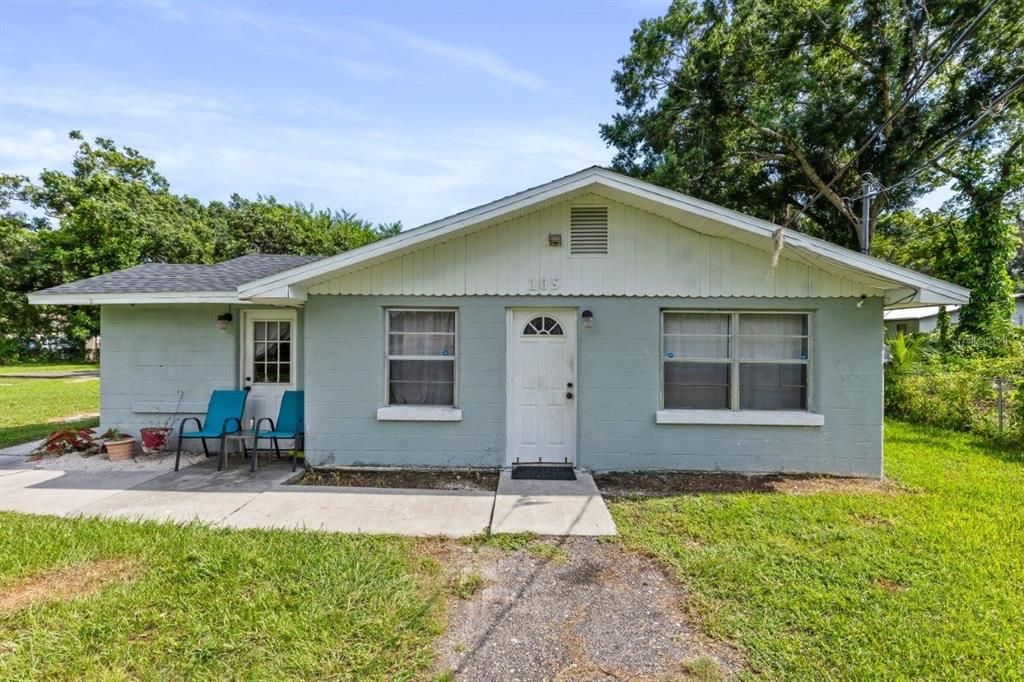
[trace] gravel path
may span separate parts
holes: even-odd
[[[464,547],[455,550],[463,576],[479,572],[486,581],[483,588],[467,600],[453,598],[448,629],[439,642],[440,671],[454,670],[456,679],[549,680],[685,679],[686,664],[702,658],[701,665],[717,668],[723,678],[732,677],[741,666],[734,650],[703,635],[682,612],[687,597],[678,584],[651,560],[625,551],[616,543],[589,538],[554,538],[532,541],[526,548],[511,552],[487,546],[477,551]]]

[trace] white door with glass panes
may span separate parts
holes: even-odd
[[[514,309],[509,316],[507,371],[508,375],[507,456],[509,464],[544,463],[575,464],[576,455],[576,311],[572,309],[533,309]]]
[[[297,385],[296,361],[298,352],[296,334],[296,312],[291,310],[256,310],[243,312],[243,344],[242,385],[250,389],[246,404],[244,428],[249,428],[253,421],[267,416],[276,421],[282,397],[285,391],[295,389]]]

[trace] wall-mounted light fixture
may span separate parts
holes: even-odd
[[[216,322],[218,329],[223,330],[227,328],[229,323],[233,321],[233,316],[231,312],[227,312],[218,316]]]
[[[594,317],[594,313],[590,310],[584,310],[582,313],[583,326],[588,329],[593,328]]]
[[[559,233],[549,233],[548,240],[549,246],[556,247],[561,246],[562,242],[562,235]]]
[[[862,308],[866,299],[866,295],[861,295],[861,296],[857,303],[857,307],[858,309]]]

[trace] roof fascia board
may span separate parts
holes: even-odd
[[[122,293],[65,293],[61,294],[33,293],[28,295],[28,302],[33,305],[93,305],[116,304],[171,303],[213,303],[238,304],[247,302],[239,300],[236,292],[221,291],[219,292],[152,292]]]
[[[596,185],[630,194],[729,226],[740,229],[758,238],[770,240],[780,227],[772,223],[642,181],[598,168],[590,168],[540,186],[408,231],[387,239],[345,253],[244,284],[237,289],[243,299],[260,298],[287,285],[295,294],[311,281],[328,276],[348,266],[362,263],[420,245],[466,228],[493,220]],[[845,271],[853,270],[892,284],[894,300],[906,299],[908,295],[902,288],[909,287],[919,290],[915,295],[948,303],[965,303],[970,296],[967,289],[864,255],[783,227],[785,245],[814,255]]]

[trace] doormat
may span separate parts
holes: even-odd
[[[577,479],[572,467],[560,466],[515,466],[512,469],[511,478],[523,480],[558,480],[573,481]]]

